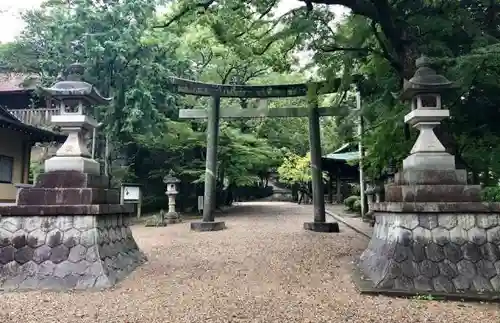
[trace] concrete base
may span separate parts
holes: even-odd
[[[128,215],[118,214],[100,214],[102,215],[10,216],[1,216],[0,221],[0,290],[22,290],[45,289],[57,290],[80,289],[99,289],[111,287],[142,263],[147,259],[138,248],[128,224]]]
[[[500,209],[498,202],[488,206],[483,203],[463,203],[469,205],[469,210],[461,210],[461,204],[441,203],[425,203],[430,210],[437,210],[449,208],[447,212],[417,211],[421,209],[418,205],[414,205],[414,212],[410,210],[409,204],[399,203],[403,205],[398,211],[375,211],[376,220],[373,235],[368,247],[361,256],[359,266],[363,273],[372,284],[372,290],[395,290],[416,293],[465,293],[469,294],[500,293],[500,212],[488,212],[487,210]],[[474,213],[473,206],[478,210]]]
[[[427,152],[419,152],[413,154],[409,156],[403,160],[403,169],[408,170],[418,170],[416,169],[425,170],[455,170],[455,157],[452,155],[447,153]]]
[[[304,225],[304,229],[309,231],[320,232],[329,232],[327,233],[335,232],[339,232],[339,227],[338,223],[334,222],[305,222]]]
[[[65,157],[55,156],[45,161],[45,172],[60,171],[75,171],[88,174],[100,175],[100,166],[98,162],[94,160],[89,158],[76,156],[74,157]]]
[[[199,232],[214,231],[219,231],[225,229],[226,229],[225,222],[220,221],[222,222],[191,222],[190,226],[191,230]]]

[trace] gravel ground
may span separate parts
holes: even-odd
[[[149,255],[149,262],[141,267],[114,289],[102,292],[74,292],[68,293],[36,292],[0,294],[0,323],[61,322],[144,322],[148,323],[161,322],[175,323],[180,322],[266,322],[290,323],[295,322],[385,322],[432,322],[441,323],[500,322],[500,308],[495,304],[440,302],[365,296],[357,293],[350,279],[351,261],[366,247],[367,241],[344,226],[340,234],[313,233],[302,230],[302,222],[312,220],[312,207],[283,203],[256,202],[243,204],[228,212],[224,219],[229,228],[223,232],[192,233],[186,223],[160,228],[135,227],[133,231],[139,246]]]

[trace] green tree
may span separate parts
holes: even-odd
[[[393,159],[399,161],[408,153],[413,140],[401,120],[408,107],[395,101],[394,94],[401,91],[403,78],[410,78],[415,70],[414,61],[422,53],[439,58],[440,71],[458,81],[460,87],[445,103],[452,109],[453,118],[436,131],[449,150],[457,155],[460,162],[471,170],[475,177],[494,181],[496,165],[492,160],[498,136],[496,128],[491,121],[498,117],[498,109],[493,108],[497,94],[493,92],[497,67],[495,54],[499,36],[498,28],[498,1],[442,1],[412,0],[382,1],[304,0],[302,7],[295,8],[279,16],[273,12],[278,2],[265,0],[255,1],[250,5],[237,0],[195,2],[191,0],[180,1],[164,25],[171,25],[178,21],[187,24],[196,19],[203,19],[217,34],[219,39],[238,48],[245,47],[254,52],[260,52],[264,49],[274,48],[277,43],[288,42],[294,46],[290,52],[305,49],[314,50],[314,62],[322,76],[329,78],[342,76],[346,84],[353,79],[349,77],[355,73],[363,74],[363,115],[367,122],[365,138],[368,155],[368,169],[373,174],[381,173],[388,161]],[[330,5],[341,5],[351,10],[345,19],[336,21]],[[346,116],[340,116],[337,120],[339,135],[353,133],[352,128],[339,123]],[[478,77],[478,70],[488,71]],[[465,100],[455,100],[463,95]],[[226,19],[229,15],[235,19]]]
[[[283,162],[278,169],[278,173],[280,177],[280,181],[291,185],[298,184],[306,185],[311,181],[310,158],[310,152],[304,156],[294,155],[296,154],[290,154],[286,157],[285,157]]]
[[[187,58],[176,55],[182,40],[175,34],[154,31],[151,27],[155,20],[156,0],[131,0],[98,2],[87,0],[77,0],[63,1],[49,0],[44,2],[41,7],[26,11],[23,15],[26,27],[21,36],[13,43],[8,45],[2,57],[6,68],[27,73],[38,73],[45,84],[53,83],[62,68],[76,61],[85,65],[87,69],[85,79],[96,86],[103,95],[114,97],[111,107],[97,107],[91,113],[106,126],[99,141],[103,143],[105,133],[110,139],[112,150],[109,164],[115,164],[112,174],[126,176],[132,180],[137,179],[145,184],[149,184],[148,180],[150,169],[146,166],[155,158],[150,153],[150,149],[142,144],[140,135],[147,133],[152,137],[176,127],[170,120],[177,118],[178,98],[168,90],[168,77],[172,75],[190,75],[191,63]],[[149,185],[145,185],[146,194],[161,194],[163,199],[163,184],[153,171],[155,181]],[[124,175],[120,164],[128,166]],[[170,165],[161,163],[160,166],[168,169]],[[189,151],[190,146],[182,145]],[[179,153],[173,149],[172,154]]]

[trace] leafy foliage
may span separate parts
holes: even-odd
[[[290,184],[302,184],[307,183],[311,181],[310,157],[310,153],[302,157],[294,154],[291,154],[286,157],[281,165],[278,169],[278,173],[280,177],[280,181]]]
[[[257,52],[261,49],[276,50],[284,43],[293,44],[290,51],[280,51],[287,54],[299,50],[313,50],[313,63],[319,75],[328,79],[341,76],[347,91],[354,74],[362,74],[363,116],[368,124],[363,139],[367,152],[366,170],[373,178],[382,174],[389,161],[400,162],[410,149],[416,134],[403,124],[402,119],[408,108],[395,100],[394,94],[400,92],[404,78],[409,79],[415,70],[414,60],[422,53],[438,58],[438,70],[459,83],[461,87],[443,100],[454,116],[436,131],[447,148],[456,155],[460,164],[470,170],[474,179],[485,183],[497,181],[499,172],[496,154],[498,150],[498,128],[491,122],[499,117],[496,100],[498,84],[498,47],[500,35],[497,28],[499,21],[497,1],[426,1],[390,0],[375,1],[313,0],[303,1],[303,6],[292,8],[282,14],[277,13],[278,1],[256,0],[249,4],[235,0],[197,2],[193,0],[182,0],[177,3],[164,25],[183,25],[202,19],[218,36],[219,40],[240,50],[244,45],[247,51]],[[339,107],[339,116],[336,120],[338,141],[355,139],[350,96],[340,93],[334,98]],[[352,12],[339,20],[331,5],[342,5]]]
[[[224,174],[230,184],[239,186],[250,185],[266,177],[270,169],[279,165],[279,159],[281,155],[276,149],[269,145],[265,139],[258,138],[252,134],[244,134],[239,130],[226,126],[221,128],[221,133],[219,154],[220,168],[224,170]]]
[[[0,45],[0,68],[40,74],[44,83],[52,82],[63,67],[77,60],[87,66],[87,78],[105,95],[115,97],[111,107],[98,107],[92,114],[107,125],[105,131],[114,146],[110,159],[115,161],[114,175],[120,172],[119,162],[127,167],[124,177],[146,183],[149,196],[164,203],[162,176],[172,168],[190,186],[181,188],[187,201],[199,193],[204,170],[205,121],[178,121],[178,108],[204,109],[211,105],[207,98],[180,97],[168,89],[168,77],[174,75],[212,83],[245,84],[295,83],[320,78],[331,80],[339,77],[343,82],[339,92],[322,99],[322,105],[333,106],[339,115],[321,120],[323,148],[327,153],[345,142],[359,140],[355,124],[361,115],[366,124],[362,139],[367,155],[364,163],[367,174],[374,178],[382,175],[391,162],[399,164],[412,148],[417,132],[404,126],[403,118],[410,108],[396,99],[404,80],[410,78],[415,70],[414,61],[421,53],[435,57],[435,69],[457,83],[458,88],[442,98],[453,117],[435,131],[448,150],[456,156],[459,166],[468,169],[473,182],[496,186],[500,177],[500,133],[495,121],[499,119],[500,42],[498,1],[357,0],[308,0],[278,13],[279,1],[269,0],[246,1],[236,0],[179,0],[170,4],[166,13],[158,17],[155,9],[160,3],[154,0],[130,0],[98,2],[91,0],[47,0],[41,8],[29,10],[23,15],[27,28],[15,43]],[[282,181],[293,183],[310,181],[308,151],[309,151],[307,118],[224,121],[221,126],[219,160],[219,187],[231,187],[264,181],[269,171],[283,163],[278,169]],[[277,100],[223,99],[222,108],[233,106],[248,108],[265,105],[271,108],[286,106],[306,106],[305,98]],[[355,82],[362,95],[362,110],[357,112],[351,84]],[[351,12],[341,17],[332,5],[342,5]],[[303,60],[305,50],[311,53],[311,61]]]
[[[348,211],[359,213],[361,210],[361,205],[360,196],[356,195],[354,195],[347,197],[343,202]]]
[[[482,189],[481,194],[482,200],[486,202],[500,202],[500,187],[496,186],[494,187],[486,187]]]

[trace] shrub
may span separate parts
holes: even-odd
[[[348,210],[353,211],[354,204],[357,200],[358,202],[360,198],[361,197],[353,195],[348,197],[344,200],[344,204],[347,208]]]
[[[499,186],[495,186],[493,187],[484,187],[481,192],[481,197],[483,201],[488,202],[500,202],[500,188]]]
[[[352,211],[357,212],[355,213],[361,214],[361,203],[360,199],[356,199],[358,200],[355,200],[352,207]]]

